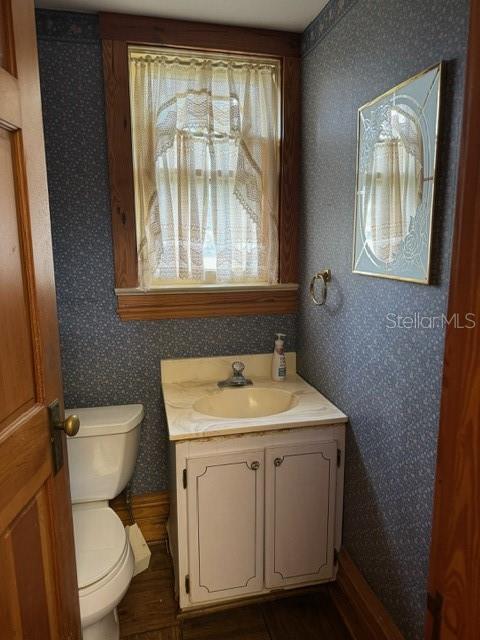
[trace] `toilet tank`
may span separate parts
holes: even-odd
[[[143,405],[139,404],[130,405],[69,409],[65,409],[65,416],[76,414],[80,420],[80,429],[76,436],[67,438],[67,445],[72,503],[77,503],[113,499],[124,489],[133,474],[139,445],[140,425],[144,415]]]

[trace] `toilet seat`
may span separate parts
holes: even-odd
[[[99,581],[105,576],[112,572],[120,560],[125,548],[127,538],[123,524],[113,510],[106,506],[87,508],[81,508],[74,505],[73,512],[73,517],[77,571],[78,589],[84,589]]]
[[[106,506],[89,508],[85,505],[74,505],[73,509],[76,559],[79,591],[80,611],[82,628],[92,625],[114,609],[123,597],[133,577],[134,565],[133,554],[123,524],[113,510]]]

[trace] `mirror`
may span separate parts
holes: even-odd
[[[357,166],[353,266],[353,272],[428,284],[437,140],[441,68],[440,64],[422,72],[360,108],[358,114]]]

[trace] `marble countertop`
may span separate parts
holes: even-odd
[[[252,356],[244,355],[228,357],[162,361],[162,387],[168,424],[169,438],[172,441],[284,429],[288,429],[347,422],[347,417],[318,391],[295,373],[295,354],[287,354],[287,368],[290,372],[284,382],[273,382],[268,374],[271,361],[271,353]],[[249,418],[224,418],[208,416],[197,411],[192,407],[201,397],[219,392],[217,381],[228,377],[232,361],[241,359],[246,365],[245,375],[252,379],[255,388],[275,388],[287,391],[294,395],[296,404],[284,412],[261,417]]]

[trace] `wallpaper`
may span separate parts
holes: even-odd
[[[468,6],[467,0],[403,0],[332,0],[304,33],[303,86],[303,220],[301,232],[301,306],[298,329],[299,372],[350,417],[347,439],[344,545],[409,640],[421,639],[424,620],[444,336],[439,316],[446,311],[462,101]],[[404,79],[441,60],[446,61],[436,203],[434,208],[433,285],[427,286],[351,274],[352,255],[357,109]],[[314,272],[331,267],[333,278],[326,307],[314,307],[307,296],[307,283]],[[438,317],[432,328],[402,328],[395,316],[410,317]]]
[[[57,294],[66,407],[97,406],[139,402],[145,405],[145,418],[142,426],[139,455],[133,481],[133,493],[167,489],[167,434],[160,388],[160,359],[171,358],[269,352],[273,350],[274,332],[281,331],[287,334],[287,349],[295,350],[295,315],[121,322],[115,311],[114,284],[101,51],[96,16],[38,10],[37,17],[42,95]]]

